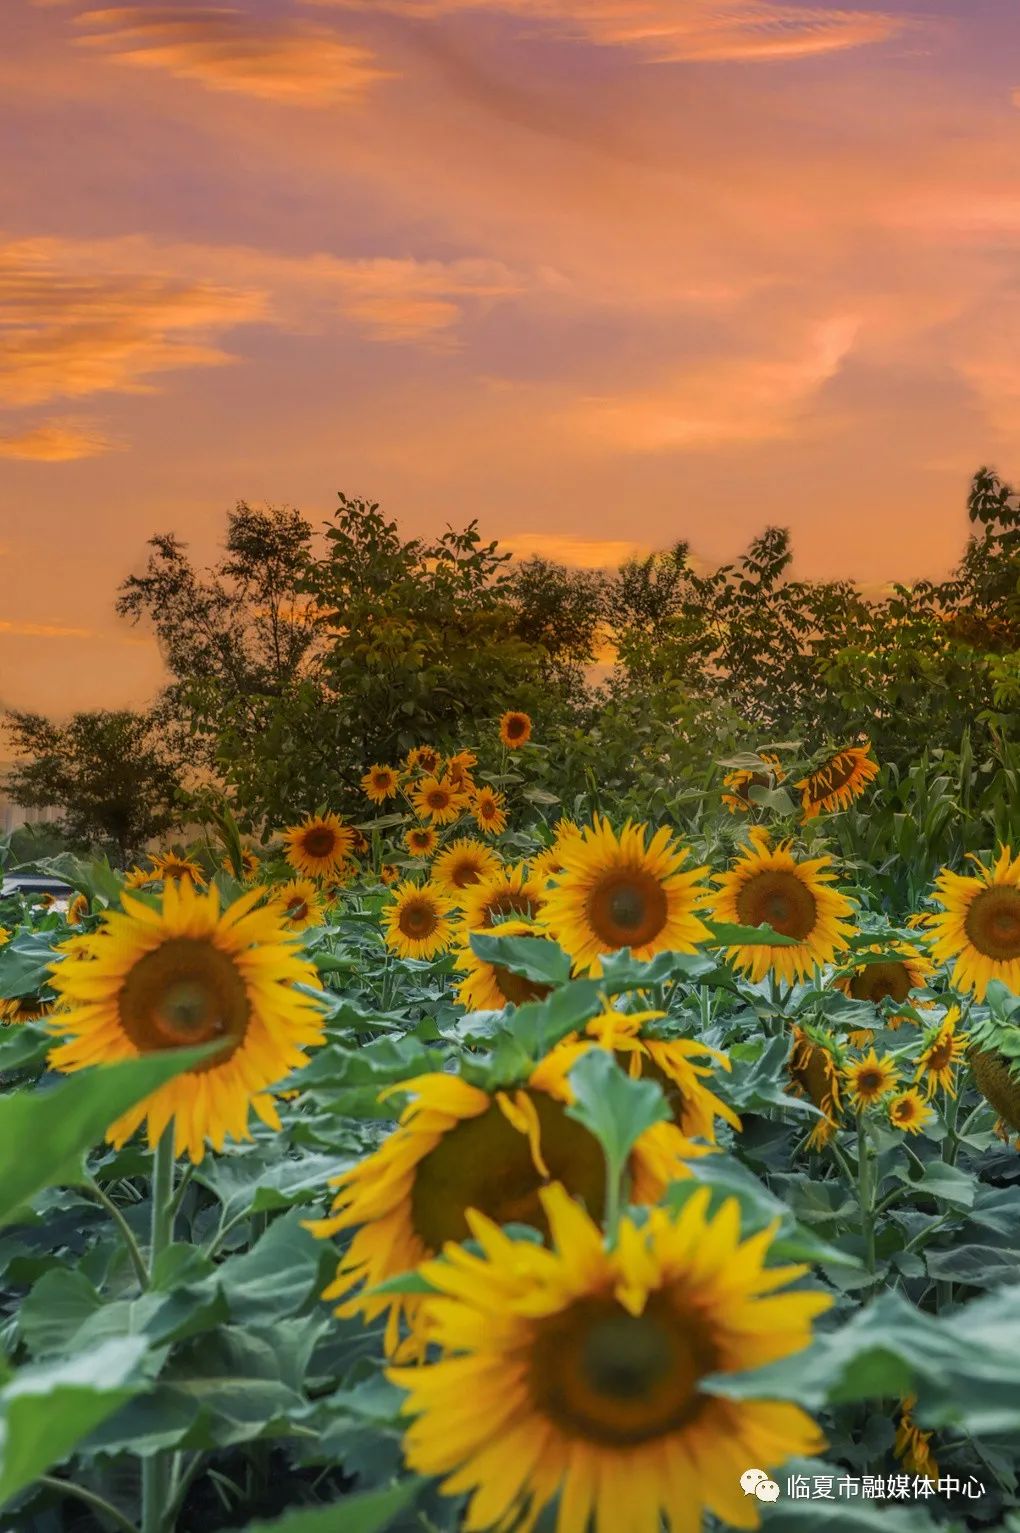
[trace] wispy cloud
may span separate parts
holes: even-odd
[[[46,623],[27,622],[9,619],[0,619],[0,635],[8,635],[20,637],[69,639],[85,639],[93,637],[93,630],[88,628],[68,626]]]
[[[631,557],[644,556],[650,551],[647,547],[624,540],[590,538],[552,533],[523,532],[500,535],[500,544],[519,558],[539,557],[576,568],[589,569],[615,568]]]
[[[32,426],[13,431],[0,431],[0,458],[50,463],[72,461],[99,456],[113,450],[115,445],[106,434],[87,424],[69,420],[48,420]]]
[[[132,6],[91,10],[76,17],[77,26],[87,29],[77,42],[121,64],[162,72],[222,92],[230,92],[278,103],[319,107],[358,101],[378,81],[391,77],[365,48],[345,42],[332,31],[297,21],[258,19],[239,8],[229,6],[201,7],[159,6]]]

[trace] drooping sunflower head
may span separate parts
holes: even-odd
[[[439,766],[441,758],[439,751],[430,745],[422,745],[409,751],[405,760],[405,767],[408,772],[415,772],[420,771],[430,775],[436,772]]]
[[[151,880],[190,882],[193,886],[200,887],[205,882],[201,869],[193,859],[170,852],[163,855],[155,855],[151,857],[152,871],[149,876]]]
[[[513,972],[505,966],[477,955],[467,939],[457,955],[454,966],[463,976],[458,989],[458,1001],[465,1011],[501,1010],[508,1005],[516,1006],[542,999],[550,993],[551,987]],[[527,921],[506,920],[496,927],[479,929],[479,935],[498,937],[525,937],[548,941],[548,935]]]
[[[744,768],[731,771],[724,776],[721,800],[730,813],[748,813],[755,805],[749,794],[752,788],[770,789],[786,778],[778,756],[763,751],[758,757],[764,765],[761,769]]]
[[[89,913],[89,899],[84,893],[77,893],[70,903],[66,915],[67,924],[76,926],[81,925]]]
[[[821,1114],[808,1137],[808,1149],[819,1149],[829,1142],[842,1120],[841,1077],[844,1061],[840,1047],[835,1038],[824,1029],[816,1026],[795,1024],[792,1031],[793,1045],[788,1064],[788,1071],[793,1093],[811,1101]]]
[[[459,790],[469,793],[473,790],[474,786],[471,775],[472,769],[477,763],[477,756],[470,750],[466,749],[458,752],[447,759],[446,770],[449,779]]]
[[[361,779],[362,789],[371,802],[380,805],[397,794],[399,782],[398,774],[395,768],[382,764],[373,764]]]
[[[546,903],[546,889],[529,874],[526,864],[499,865],[493,871],[462,890],[459,900],[462,910],[464,941],[470,931],[492,928],[509,919],[533,921]]]
[[[384,886],[391,886],[400,881],[400,870],[393,864],[385,863],[381,865],[379,873],[380,880]]]
[[[415,857],[428,857],[434,852],[438,844],[438,836],[436,831],[429,826],[413,826],[403,836],[404,844],[410,854]]]
[[[324,924],[324,909],[317,885],[308,879],[294,879],[274,890],[273,899],[278,904],[288,929],[296,932]]]
[[[872,1106],[896,1089],[899,1078],[895,1063],[887,1054],[879,1058],[873,1047],[867,1055],[846,1065],[843,1072],[843,1077],[849,1098],[856,1109],[860,1111]]]
[[[507,821],[505,796],[486,785],[476,789],[470,800],[470,810],[476,824],[484,834],[492,836],[499,835],[506,829]]]
[[[819,1452],[825,1443],[813,1420],[791,1403],[730,1401],[700,1387],[706,1374],[741,1371],[797,1353],[810,1343],[814,1318],[830,1306],[828,1295],[804,1290],[774,1294],[806,1271],[803,1266],[765,1267],[773,1229],[742,1240],[737,1204],[730,1199],[710,1218],[707,1189],[693,1194],[679,1214],[653,1208],[642,1225],[626,1217],[611,1251],[600,1230],[562,1185],[540,1194],[553,1251],[510,1238],[483,1214],[469,1218],[475,1251],[451,1247],[422,1269],[437,1293],[423,1301],[422,1328],[439,1349],[437,1361],[390,1370],[390,1378],[408,1392],[405,1456],[413,1471],[441,1477],[448,1494],[469,1492],[466,1527],[529,1527],[558,1493],[562,1531],[697,1529],[709,1511],[728,1527],[758,1527],[739,1484],[740,1463],[775,1466],[792,1454]]]
[[[973,991],[979,1003],[984,1000],[990,980],[999,980],[1015,993],[1020,993],[1020,856],[1013,858],[1010,847],[1005,845],[991,868],[972,856],[978,876],[962,876],[944,868],[936,882],[934,896],[945,909],[926,920],[933,936],[932,951],[938,961],[955,961],[951,979],[955,987]]]
[[[930,1100],[940,1087],[951,1097],[955,1098],[957,1069],[966,1054],[970,1041],[966,1034],[957,1032],[960,1015],[959,1007],[952,1006],[939,1024],[926,1031],[921,1051],[916,1060],[915,1082],[924,1084],[926,1097]]]
[[[209,1060],[164,1085],[109,1126],[106,1138],[120,1147],[147,1118],[150,1146],[173,1120],[175,1152],[200,1162],[207,1140],[222,1150],[226,1137],[249,1138],[249,1109],[272,1127],[280,1128],[270,1088],[305,1061],[305,1048],[323,1041],[322,1015],[313,998],[296,986],[317,989],[315,968],[299,956],[274,902],[256,908],[263,892],[249,890],[222,912],[217,888],[202,893],[185,880],[166,883],[158,911],[126,895],[122,911],[106,910],[101,928],[89,938],[90,962],[55,962],[51,982],[63,1005],[52,1014],[51,1029],[64,1040],[50,1054],[51,1066],[62,1072],[205,1043],[220,1045]]]
[[[500,860],[495,851],[476,839],[469,837],[463,837],[454,841],[436,857],[432,870],[432,879],[453,897],[458,899],[463,892],[483,879],[495,875],[500,867]]]
[[[938,1483],[939,1469],[930,1446],[933,1432],[920,1430],[914,1421],[912,1412],[917,1403],[916,1395],[907,1395],[901,1402],[900,1418],[894,1442],[894,1455],[908,1473],[916,1477]]]
[[[708,900],[707,890],[701,885],[708,868],[684,868],[690,852],[675,841],[668,826],[649,835],[648,827],[627,822],[618,835],[607,819],[597,819],[578,836],[561,842],[564,866],[551,891],[542,918],[572,958],[576,972],[597,975],[602,973],[601,957],[627,947],[641,960],[664,950],[691,952],[710,935],[697,913]]]
[[[519,711],[507,711],[501,717],[499,725],[499,737],[503,745],[511,750],[518,749],[529,741],[532,731],[532,721],[527,713]]]
[[[351,854],[353,842],[351,830],[345,826],[336,814],[329,813],[324,815],[310,815],[299,825],[287,829],[283,835],[287,860],[298,874],[311,877],[333,877]]]
[[[420,818],[438,825],[449,824],[459,818],[467,804],[467,796],[456,787],[448,777],[439,778],[431,775],[422,778],[411,793],[412,802]]]
[[[385,941],[402,958],[429,960],[449,948],[454,930],[451,918],[453,903],[445,893],[430,883],[419,885],[411,880],[406,880],[393,888],[393,900],[384,912]]]
[[[841,748],[794,785],[802,792],[802,818],[806,822],[816,817],[823,811],[831,812],[845,808],[865,791],[867,786],[878,774],[878,765],[870,756],[870,743],[862,746]]]
[[[916,1088],[909,1088],[893,1097],[888,1104],[888,1116],[891,1126],[903,1132],[913,1134],[920,1133],[933,1115],[932,1111]]]

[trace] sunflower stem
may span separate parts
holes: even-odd
[[[155,1149],[151,1192],[152,1198],[149,1272],[150,1284],[161,1256],[171,1243],[174,1220],[174,1129],[172,1121],[164,1131]],[[168,1462],[165,1454],[155,1453],[142,1460],[142,1510],[141,1533],[165,1533],[169,1497],[167,1479]]]
[[[872,1173],[871,1146],[865,1116],[858,1112],[857,1120],[858,1142],[858,1194],[861,1216],[862,1235],[864,1239],[867,1271],[874,1276],[876,1264],[875,1243],[875,1228],[874,1187]]]
[[[37,1486],[77,1499],[94,1511],[102,1515],[125,1533],[138,1533],[135,1525],[114,1505],[101,1495],[72,1481],[48,1475],[42,1475],[33,1483]]]
[[[87,1174],[86,1186],[91,1193],[108,1214],[118,1229],[135,1272],[141,1290],[145,1291],[149,1285],[149,1272],[137,1241],[122,1212],[110,1198],[91,1174]]]
[[[957,1132],[957,1125],[962,1094],[958,1091],[956,1096],[951,1099],[946,1111],[944,1120],[947,1132],[942,1147],[942,1158],[945,1165],[954,1166],[959,1145],[959,1136]]]

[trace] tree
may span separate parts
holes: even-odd
[[[113,847],[121,867],[149,841],[180,821],[180,771],[168,754],[151,714],[101,710],[77,713],[63,726],[34,713],[10,711],[5,716],[16,752],[30,759],[15,765],[5,784],[11,799],[25,807],[54,806],[64,811],[62,831],[70,840]]]

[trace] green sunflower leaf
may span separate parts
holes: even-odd
[[[610,1177],[619,1179],[634,1146],[642,1134],[658,1122],[669,1121],[671,1114],[661,1088],[652,1080],[629,1077],[620,1069],[610,1051],[594,1046],[580,1056],[569,1072],[569,1079],[576,1101],[566,1109],[567,1114],[588,1129],[600,1143],[606,1156]]]
[[[712,934],[713,940],[721,946],[729,947],[740,946],[792,946],[798,944],[798,939],[778,933],[767,923],[754,926],[716,922],[703,918],[704,924]]]

